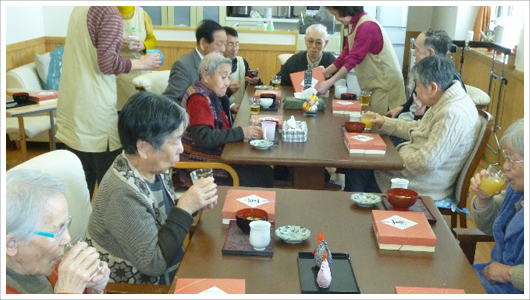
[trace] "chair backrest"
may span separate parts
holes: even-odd
[[[154,71],[142,74],[136,77],[132,80],[133,85],[135,86],[137,90],[142,91],[147,91],[159,95],[165,91],[167,87],[170,73],[170,70],[165,70],[163,71]]]
[[[183,169],[194,169],[205,168],[218,169],[222,169],[226,171],[231,175],[234,187],[239,187],[239,178],[237,173],[230,165],[222,163],[216,162],[209,162],[187,161],[180,161],[175,164],[174,168]]]
[[[292,55],[295,55],[291,53],[288,54],[279,54],[278,57],[279,61],[280,60],[282,66]]]
[[[55,177],[65,182],[67,189],[66,197],[69,207],[69,211],[72,215],[72,220],[69,230],[71,238],[84,237],[88,224],[89,219],[92,209],[84,171],[79,158],[71,152],[66,150],[57,150],[40,155],[25,162],[12,169],[31,169],[45,173]]]
[[[474,146],[455,183],[454,198],[458,203],[458,207],[462,209],[466,207],[471,177],[473,177],[486,149],[489,138],[492,132],[493,124],[493,117],[487,112],[482,110],[478,110],[480,123],[480,129]]]

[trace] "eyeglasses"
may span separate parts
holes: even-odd
[[[524,162],[524,158],[523,160],[519,160],[515,161],[509,156],[508,155],[504,149],[503,148],[502,153],[504,158],[506,162],[508,162],[509,165],[512,166],[515,164],[519,163],[523,163]]]
[[[34,234],[43,236],[55,239],[57,241],[61,239],[64,233],[69,227],[71,223],[72,219],[72,217],[70,213],[68,215],[68,219],[66,223],[57,233],[53,233],[41,231],[35,231]]]
[[[306,44],[311,45],[315,44],[317,47],[321,47],[323,46],[323,42],[322,40],[318,40],[308,39],[307,41],[306,39]]]
[[[231,42],[227,43],[227,48],[238,48],[240,47],[240,43],[238,42],[234,43]]]

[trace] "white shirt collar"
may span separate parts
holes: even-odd
[[[198,49],[196,46],[195,49],[201,60],[201,62],[204,58],[204,57]]]

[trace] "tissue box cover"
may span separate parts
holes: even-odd
[[[299,72],[291,73],[290,76],[293,86],[294,90],[298,93],[303,91],[304,89],[303,81],[304,79],[304,75],[305,71],[301,71]],[[314,85],[314,89],[318,87],[320,83],[325,81],[323,70],[319,67],[312,69],[312,72],[313,82],[316,81],[318,82]]]
[[[282,141],[287,142],[306,142],[308,133],[307,124],[305,121],[297,121],[296,124],[297,124],[296,128],[289,128],[287,124],[287,121],[284,121],[282,133]]]
[[[245,279],[223,278],[176,278],[175,294],[245,294]]]
[[[332,102],[332,108],[333,114],[356,114],[360,116],[361,108],[360,101],[342,100],[337,99],[333,99]]]
[[[434,253],[437,239],[424,213],[412,211],[394,211],[372,210],[372,216],[373,226],[379,248],[383,250],[417,251],[430,252]]]
[[[346,146],[350,153],[365,154],[386,154],[386,144],[379,134],[375,133],[354,133],[344,132],[344,139]]]
[[[277,90],[256,90],[254,94],[254,97],[257,98],[261,98],[261,94],[275,94],[276,98],[276,100],[281,100],[281,90],[279,89]]]
[[[275,191],[257,190],[250,190],[228,189],[222,210],[222,220],[223,224],[229,224],[229,220],[235,220],[235,215],[238,210],[245,208],[258,208],[266,211],[268,215],[268,221],[275,221],[275,209],[276,193]]]
[[[258,114],[256,115],[251,115],[250,122],[251,126],[252,125],[260,126],[261,121],[276,121],[278,124],[277,129],[282,129],[283,119],[282,115],[262,115]]]
[[[395,289],[396,294],[466,294],[464,289],[437,288],[417,287],[396,286]]]

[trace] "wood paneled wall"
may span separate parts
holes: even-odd
[[[259,44],[242,44],[238,55],[244,57],[248,62],[251,69],[259,69],[262,80],[265,84],[269,83],[271,76],[275,75],[281,68],[280,62],[277,58],[279,54],[292,53],[296,53],[296,45],[281,45]],[[42,54],[53,50],[60,44],[64,46],[65,42],[65,37],[43,37],[35,39],[9,45],[6,48],[6,60],[7,70],[9,70],[34,61],[34,54]],[[195,48],[196,42],[168,41],[159,41],[157,43],[157,48],[164,54],[165,64],[156,70],[169,70],[175,61],[181,56],[187,53]]]
[[[499,80],[493,80],[490,94],[491,100],[486,110],[496,118],[500,129],[496,132],[499,140],[505,131],[516,119],[524,117],[524,73],[512,67],[506,66],[504,76],[507,80],[507,85],[502,86],[502,92],[500,98],[500,107],[497,113],[497,104],[499,100]],[[485,49],[473,49],[470,51],[466,51],[464,55],[464,61],[462,71],[462,78],[464,83],[479,88],[485,92],[488,93],[492,60],[491,54],[488,54]],[[502,155],[498,156],[487,147],[485,158],[488,163],[498,162],[499,157],[502,164]],[[454,54],[455,65],[458,71],[460,68],[460,48],[458,52]],[[496,60],[494,68],[494,73],[501,74],[502,64]],[[489,142],[496,149],[496,144],[492,135]]]

